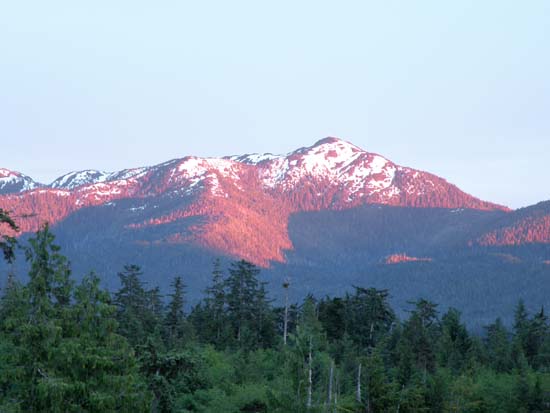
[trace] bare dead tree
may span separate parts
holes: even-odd
[[[288,312],[289,308],[288,299],[288,292],[290,284],[290,278],[286,278],[284,282],[283,283],[283,287],[285,290],[285,303],[284,318],[284,322],[283,341],[285,346],[287,345],[288,325]]]
[[[334,367],[334,361],[331,361],[331,363],[329,373],[328,391],[327,400],[328,409],[330,412],[331,403],[332,405],[333,387]]]
[[[312,355],[312,338],[310,335],[309,342],[308,364],[308,388],[306,406],[307,409],[310,410],[312,406],[312,366],[313,362]]]
[[[362,365],[363,364],[359,363],[357,372],[356,387],[356,401],[359,403],[361,403],[361,373]]]

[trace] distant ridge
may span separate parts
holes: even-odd
[[[441,178],[429,173],[397,165],[381,155],[365,151],[349,142],[333,137],[320,140],[311,146],[298,149],[286,155],[254,154],[221,158],[201,158],[189,156],[149,167],[143,167],[114,172],[87,170],[65,174],[49,185],[38,184],[24,174],[0,169],[0,206],[21,215],[33,215],[19,223],[23,232],[35,231],[45,220],[55,225],[82,208],[114,205],[119,201],[127,199],[140,200],[139,214],[134,210],[127,211],[127,229],[136,231],[160,225],[167,226],[195,218],[200,220],[184,231],[175,230],[154,242],[174,244],[184,243],[197,245],[229,255],[248,259],[260,265],[267,265],[271,261],[284,261],[284,251],[293,248],[288,233],[288,219],[291,214],[304,211],[343,210],[369,204],[422,208],[463,208],[489,211],[494,210],[508,211],[506,207],[477,199]]]

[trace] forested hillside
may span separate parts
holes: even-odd
[[[295,287],[288,293],[293,301],[301,302],[308,293],[321,297],[347,294],[353,285],[391,290],[390,303],[400,317],[407,315],[408,301],[423,298],[440,303],[442,312],[451,306],[459,309],[470,328],[477,332],[498,316],[510,327],[515,302],[521,297],[528,302],[530,312],[550,303],[550,202],[512,211],[505,207],[473,197],[441,177],[397,163],[338,138],[325,138],[310,146],[299,148],[285,155],[253,154],[211,158],[186,156],[151,166],[108,172],[88,170],[67,173],[46,186],[16,172],[0,168],[0,207],[18,217],[19,233],[2,226],[0,232],[17,236],[23,245],[46,221],[50,224],[58,243],[72,264],[76,282],[92,269],[98,273],[102,286],[112,292],[121,287],[116,272],[129,262],[143,268],[143,281],[159,287],[162,294],[168,293],[173,274],[183,271],[188,288],[188,307],[197,303],[208,283],[211,260],[221,258],[223,266],[242,258],[262,268],[270,295],[280,303],[283,297],[280,285],[284,278],[292,277]],[[22,252],[13,269],[17,280],[28,281]],[[0,277],[0,289],[6,281]]]
[[[350,287],[350,293],[326,298],[309,296],[299,302],[287,301],[276,307],[271,300],[259,268],[245,260],[234,261],[227,268],[218,261],[212,262],[210,279],[200,301],[187,312],[186,273],[174,274],[169,294],[164,297],[155,285],[145,283],[142,268],[129,262],[118,271],[120,286],[113,294],[102,289],[97,274],[80,275],[76,284],[69,261],[62,254],[49,227],[45,226],[20,247],[25,253],[29,281],[21,283],[9,273],[0,303],[0,412],[387,412],[550,412],[550,325],[543,307],[529,312],[530,302],[516,302],[513,327],[508,330],[499,318],[486,325],[482,334],[472,334],[456,309],[439,310],[446,305],[417,297],[409,303],[407,316],[399,318],[389,301],[392,291],[368,287]],[[13,259],[14,239],[6,238],[0,245],[9,264]],[[299,286],[286,282],[280,286],[283,297]],[[15,223],[0,211],[3,223],[15,228]]]

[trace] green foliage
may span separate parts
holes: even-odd
[[[268,347],[274,344],[276,335],[275,318],[275,313],[270,304],[265,287],[265,283],[259,281],[260,270],[254,265],[244,260],[232,263],[229,269],[229,275],[225,280],[219,266],[219,262],[215,262],[212,283],[206,291],[206,297],[203,303],[195,306],[190,317],[194,327],[202,342],[212,344],[221,349],[232,347],[249,350]]]
[[[257,267],[243,260],[231,264],[226,278],[218,260],[204,299],[185,314],[185,287],[180,276],[173,280],[166,304],[159,288],[146,289],[141,280],[141,268],[128,264],[119,275],[121,287],[113,296],[101,288],[99,278],[91,272],[75,287],[67,259],[62,256],[47,225],[32,238],[25,249],[29,267],[29,280],[24,286],[11,275],[0,299],[0,413],[42,412],[145,412],[160,413],[183,412],[227,413],[246,412],[294,413],[333,412],[550,412],[550,325],[543,309],[530,315],[521,301],[517,306],[512,334],[499,319],[487,327],[483,337],[469,333],[457,309],[450,308],[439,318],[436,304],[422,299],[414,302],[409,318],[400,322],[389,305],[389,291],[357,287],[353,294],[317,300],[310,295],[301,303],[291,305],[291,325],[287,344],[283,345],[281,328],[274,320],[281,320],[281,309],[273,308]]]
[[[191,351],[177,351],[161,352],[155,345],[154,341],[150,341],[144,346],[140,350],[139,360],[142,374],[144,375],[155,398],[153,406],[153,410],[160,413],[168,413],[174,410],[177,396],[183,393],[189,393],[202,388],[205,381],[202,375],[202,371],[204,362],[200,356]]]
[[[512,366],[511,351],[508,335],[508,332],[499,318],[494,323],[486,327],[487,332],[486,337],[486,351],[490,365],[495,371],[503,373],[510,371]]]
[[[184,306],[185,302],[184,295],[184,285],[181,277],[176,277],[172,285],[173,291],[170,295],[171,299],[168,305],[168,309],[165,318],[164,316],[165,341],[168,348],[175,348],[179,347],[192,340],[192,331],[191,326],[187,320],[184,311]]]
[[[395,319],[395,315],[388,302],[389,292],[386,290],[379,290],[372,288],[364,289],[366,288],[355,287],[355,294],[350,298],[349,309],[346,313],[349,317],[348,330],[351,337],[361,348],[375,347],[388,332]]]
[[[460,322],[460,313],[455,309],[451,308],[443,315],[441,325],[441,336],[439,340],[438,351],[438,362],[441,367],[447,367],[455,373],[462,371],[466,365],[471,348],[471,342],[465,325]]]
[[[227,320],[231,328],[231,338],[235,340],[240,348],[255,348],[270,345],[269,333],[272,331],[273,321],[266,296],[265,285],[259,282],[258,277],[260,271],[256,266],[246,261],[242,260],[231,264],[229,271],[229,276],[226,281],[226,288]]]
[[[201,336],[204,341],[211,343],[220,348],[224,346],[224,342],[228,336],[226,305],[226,292],[225,287],[226,285],[220,261],[218,258],[214,263],[212,275],[212,284],[205,290],[204,311],[200,313],[201,307],[197,307],[197,312],[202,316],[195,325],[200,326]]]
[[[428,373],[433,373],[436,368],[436,361],[435,346],[440,336],[440,327],[436,309],[437,305],[427,300],[422,299],[413,303],[416,307],[412,311],[409,319],[404,323],[401,347],[404,357],[409,358],[412,356],[412,363],[415,368],[422,372],[422,380],[425,385]],[[403,360],[405,367],[410,368],[411,359],[407,360]]]
[[[15,258],[14,250],[17,244],[15,237],[8,235],[2,234],[3,229],[7,228],[13,232],[17,232],[19,229],[13,219],[9,216],[8,212],[0,208],[0,249],[2,252],[5,260],[9,263],[13,262]]]
[[[0,311],[4,316],[1,321],[0,336],[3,358],[0,369],[0,405],[5,411],[22,412],[90,412],[119,411],[146,411],[149,404],[149,396],[138,373],[136,362],[125,338],[116,334],[117,325],[114,316],[115,308],[110,303],[110,296],[99,288],[99,279],[94,275],[87,276],[75,290],[69,277],[70,271],[66,258],[59,254],[59,247],[53,244],[54,237],[47,225],[29,240],[30,245],[25,251],[30,265],[29,282],[23,288],[14,282],[4,295]]]
[[[364,364],[365,379],[363,385],[363,398],[360,404],[365,411],[370,412],[387,411],[391,409],[395,404],[396,395],[394,391],[394,387],[390,381],[384,366],[383,360],[378,350],[374,350],[373,353],[366,357]]]
[[[136,345],[145,343],[148,337],[154,334],[160,318],[162,311],[159,307],[161,302],[159,290],[155,289],[148,291],[145,289],[143,283],[140,278],[142,274],[141,268],[136,265],[126,265],[123,271],[118,273],[121,285],[121,287],[115,294],[114,301],[118,308],[117,315],[117,320],[119,323],[119,333],[127,338],[132,345]]]

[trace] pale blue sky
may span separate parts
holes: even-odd
[[[68,171],[89,168],[110,170],[153,164],[184,155],[214,156],[248,152],[284,153],[327,136],[338,136],[399,163],[436,173],[476,196],[518,208],[550,197],[550,1],[271,1],[64,1],[3,1],[0,7],[0,166],[21,171],[45,183]]]

